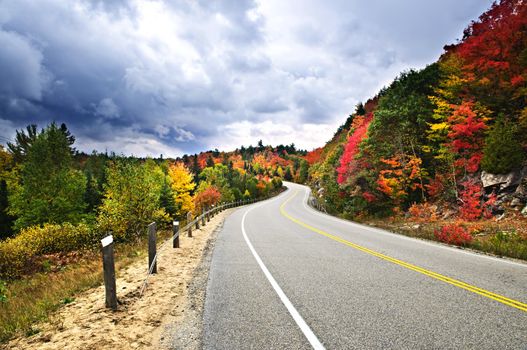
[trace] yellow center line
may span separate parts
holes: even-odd
[[[513,307],[522,311],[527,312],[527,304],[486,290],[469,284],[440,274],[391,257],[351,242],[340,237],[329,233],[309,225],[290,215],[284,209],[285,205],[295,197],[299,193],[296,191],[293,195],[284,202],[280,207],[281,214],[290,220],[301,226],[326,237],[355,249],[398,265],[425,275],[466,290],[480,295],[499,302],[506,305]]]

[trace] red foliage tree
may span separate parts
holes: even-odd
[[[317,148],[306,154],[305,157],[304,157],[309,164],[310,165],[312,165],[316,163],[320,160],[322,154],[323,148],[321,147],[319,148]]]
[[[340,184],[345,183],[349,176],[357,170],[358,163],[356,160],[356,156],[360,150],[360,143],[366,138],[368,127],[373,118],[373,114],[371,113],[365,117],[361,116],[356,116],[353,121],[352,128],[353,132],[349,137],[343,153],[340,160],[340,165],[337,169],[338,176],[337,181]]]
[[[458,167],[465,169],[469,173],[473,173],[478,170],[483,155],[482,152],[484,144],[484,132],[487,128],[486,123],[486,118],[479,113],[474,111],[474,102],[464,102],[458,106],[454,106],[454,113],[447,119],[451,126],[448,135],[449,140],[448,145],[458,157],[454,164]]]
[[[492,109],[493,113],[502,113],[508,115],[517,115],[522,108],[527,113],[525,106],[525,90],[527,86],[527,3],[523,0],[503,0],[494,3],[490,9],[482,15],[465,30],[463,39],[459,44],[446,46],[447,54],[455,54],[459,56],[462,62],[462,77],[466,82],[471,95]]]
[[[498,3],[494,3],[488,11],[481,15],[478,21],[472,23],[465,31],[465,39],[455,49],[465,62],[466,71],[471,73],[472,82],[494,88],[506,89],[523,84],[527,67],[521,59],[521,55],[525,53],[527,42],[527,3],[523,0],[503,0]]]
[[[194,198],[195,207],[198,213],[199,213],[205,208],[212,205],[216,205],[219,201],[221,197],[220,191],[215,186],[211,186],[203,191],[197,194]]]

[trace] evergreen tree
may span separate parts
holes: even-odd
[[[15,222],[15,230],[32,225],[47,223],[78,222],[82,217],[85,207],[84,197],[86,186],[86,179],[82,172],[72,169],[72,149],[70,145],[71,138],[53,122],[38,135],[27,151],[21,171],[21,182],[16,188],[10,199],[10,213],[18,216]]]
[[[178,209],[174,200],[174,193],[171,187],[165,179],[165,180],[162,187],[161,186],[160,201],[160,206],[165,209],[165,210],[171,217],[175,216]]]
[[[25,158],[27,154],[29,149],[36,139],[38,135],[37,126],[33,124],[26,126],[26,133],[23,129],[21,130],[16,130],[15,143],[7,143],[7,147],[13,156],[13,160],[17,163],[21,163]]]
[[[358,115],[364,116],[366,113],[364,106],[362,102],[360,102],[356,105],[355,114]]]
[[[206,163],[206,167],[214,167],[214,163],[215,164],[213,159],[212,156],[208,155],[210,156],[208,157]]]
[[[101,191],[99,191],[99,187],[97,183],[96,178],[95,180],[90,172],[86,176],[87,179],[86,184],[86,190],[84,195],[84,199],[87,205],[86,210],[88,213],[92,213],[96,211],[99,206],[102,202],[102,198],[103,196]]]
[[[198,158],[197,154],[194,154],[193,158],[192,156],[192,165],[191,169],[190,169],[193,174],[194,178],[194,183],[199,184],[199,178],[200,168],[198,162]]]
[[[519,140],[518,129],[514,124],[505,121],[499,120],[488,134],[483,152],[483,156],[481,164],[483,170],[495,174],[505,174],[515,169],[521,168],[525,159],[525,155]]]
[[[302,160],[300,164],[300,166],[298,180],[299,183],[304,183],[307,181],[309,168],[307,161],[303,160]]]
[[[13,227],[14,217],[10,215],[7,211],[8,207],[8,194],[7,185],[6,181],[2,179],[0,182],[0,239],[7,238],[13,234],[12,225]]]
[[[285,171],[284,175],[284,179],[287,181],[292,181],[293,179],[291,172],[291,170],[289,166],[288,166]]]
[[[261,140],[259,140],[257,145],[258,149],[259,152],[260,150],[260,152],[264,150],[265,148],[263,144],[263,141]]]

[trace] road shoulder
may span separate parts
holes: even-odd
[[[199,230],[194,230],[192,239],[183,234],[180,239],[181,249],[174,250],[171,246],[159,252],[158,261],[158,273],[150,277],[147,289],[141,297],[139,293],[146,275],[147,261],[139,261],[118,272],[117,287],[117,296],[121,303],[116,313],[104,308],[104,286],[91,289],[77,296],[75,301],[61,308],[50,317],[51,321],[38,325],[40,332],[34,336],[17,338],[5,345],[7,349],[156,349],[166,344],[170,345],[165,330],[182,328],[188,321],[187,314],[192,315],[189,310],[196,309],[195,305],[199,305],[201,284],[196,276],[206,279],[206,266],[201,263],[210,253],[217,230],[234,209],[230,209],[218,214],[204,227]],[[188,328],[192,338],[201,339],[201,331]]]

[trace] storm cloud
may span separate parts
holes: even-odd
[[[12,139],[16,129],[31,123],[43,126],[51,121],[65,122],[77,137],[76,148],[86,151],[113,151],[126,154],[175,156],[213,148],[229,149],[263,140],[265,144],[292,143],[307,149],[323,145],[359,102],[371,97],[402,70],[422,67],[438,58],[443,46],[461,37],[463,29],[490,5],[491,1],[472,0],[462,1],[447,0],[439,2],[412,0],[329,1],[233,0],[218,1],[84,0],[1,0],[0,6],[0,137]]]

